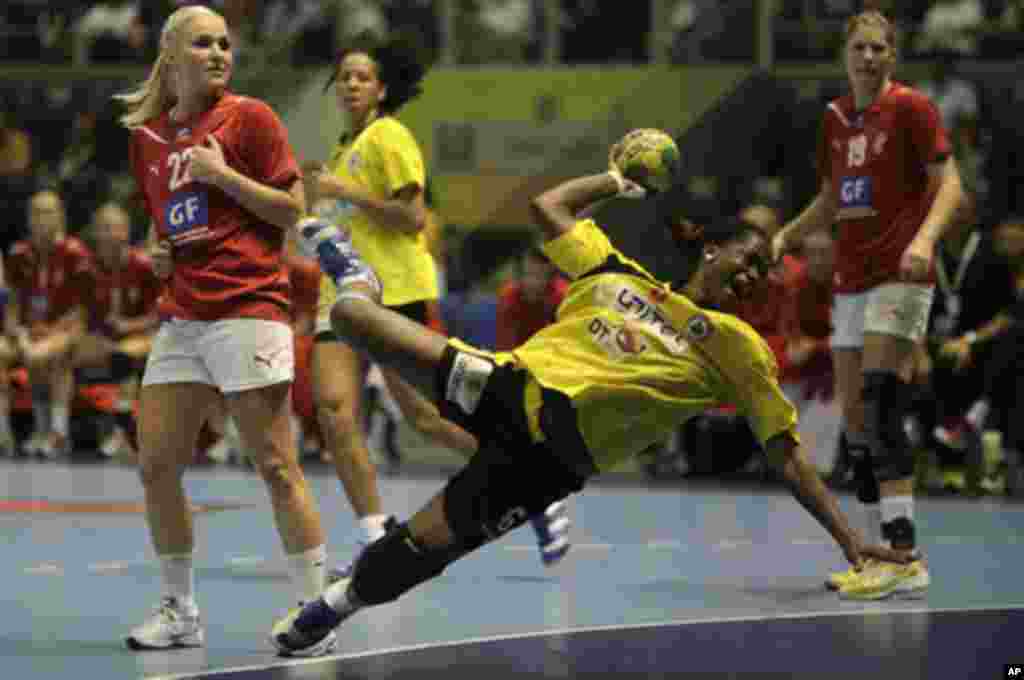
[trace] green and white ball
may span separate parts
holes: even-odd
[[[651,128],[643,128],[630,131],[612,147],[610,155],[611,164],[621,172],[623,176],[636,182],[650,191],[655,192],[665,191],[671,187],[679,169],[680,157],[678,148],[672,137],[662,130]]]

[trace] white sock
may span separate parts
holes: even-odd
[[[978,430],[983,430],[990,410],[990,405],[986,399],[980,399],[972,405],[965,417],[966,421]]]
[[[869,544],[877,545],[882,543],[882,534],[881,530],[882,516],[882,511],[880,503],[874,503],[870,504],[861,504],[865,520],[865,538]]]
[[[906,518],[912,520],[913,518],[914,498],[910,495],[904,496],[882,496],[881,502],[882,521],[886,523],[898,518]]]
[[[187,607],[195,607],[194,588],[194,574],[192,554],[159,555],[160,567],[166,596],[175,598],[181,604]]]
[[[338,612],[341,612],[352,608],[353,604],[349,599],[347,594],[350,582],[347,580],[334,583],[324,591],[323,596],[324,601],[333,609]]]
[[[390,516],[384,514],[369,515],[359,518],[359,523],[369,544],[372,543],[386,535],[385,524]]]
[[[51,428],[50,419],[50,415],[49,390],[34,386],[32,393],[32,408],[34,428],[34,432],[41,436],[48,434]]]
[[[54,432],[64,437],[68,437],[69,427],[69,408],[67,404],[56,402],[52,402],[50,406],[51,420],[51,427]]]
[[[298,601],[308,602],[317,598],[323,590],[325,582],[326,547],[322,544],[309,550],[299,553],[288,554],[287,558],[290,577],[298,595]]]

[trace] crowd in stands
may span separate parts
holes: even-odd
[[[555,30],[561,53],[555,57],[567,63],[671,61],[682,63],[727,59],[753,61],[758,3],[722,3],[709,0],[654,0],[642,3],[599,3],[594,0],[563,0],[557,4],[534,0],[273,0],[211,0],[232,28],[240,59],[264,60],[286,54],[294,66],[329,61],[337,41],[363,33],[407,35],[435,58],[440,55],[442,36],[450,31],[457,46],[451,53],[454,63],[534,63],[554,58],[544,47]],[[783,60],[833,61],[838,55],[839,29],[846,17],[863,9],[878,8],[895,18],[903,34],[903,58],[924,58],[949,50],[964,58],[1015,60],[1024,42],[1024,5],[1018,0],[783,0],[773,3],[771,19],[776,57]],[[0,30],[4,35],[0,57],[24,61],[125,63],[149,61],[155,53],[158,28],[173,9],[192,0],[130,0],[47,2],[40,0],[10,0],[0,12]],[[652,29],[667,32],[668,40],[649,41]]]
[[[113,243],[142,243],[146,231],[127,171],[127,136],[117,124],[108,96],[125,83],[94,81],[82,86],[8,82],[0,91],[0,239],[9,294],[0,359],[11,377],[6,387],[11,437],[0,422],[0,449],[52,456],[67,451],[67,438],[112,455],[130,455],[132,443],[132,388],[145,347],[143,332],[124,333],[120,311],[97,318],[62,318],[75,304],[46,302],[37,290],[107,291],[96,283],[120,265],[103,253]],[[995,415],[980,428],[964,416],[987,387],[983,367],[997,353],[1002,333],[992,324],[1012,303],[1021,278],[1016,244],[1022,230],[1021,180],[1024,131],[1017,114],[1024,101],[1024,86],[993,87],[970,75],[966,66],[984,58],[1016,58],[1024,25],[1024,3],[1013,0],[945,0],[938,2],[874,3],[896,14],[904,30],[906,53],[931,59],[931,72],[918,86],[935,101],[949,131],[966,185],[975,200],[975,212],[940,245],[940,274],[928,343],[918,371],[919,402],[908,428],[935,463],[938,486],[1002,489],[990,471],[965,481],[962,471],[983,428],[990,444],[1011,427],[1012,392],[996,396]],[[776,355],[789,396],[817,421],[834,417],[828,319],[831,235],[814,234],[799,257],[787,258],[772,275],[763,297],[738,312],[765,336]],[[14,0],[1,9],[4,58],[17,61],[146,63],[155,54],[156,28],[180,2],[45,2]],[[240,52],[287,49],[293,64],[330,59],[340,35],[410,31],[427,50],[439,50],[442,20],[436,3],[424,0],[318,2],[223,0],[217,3],[237,31]],[[509,347],[553,313],[565,284],[530,247],[497,274],[464,276],[454,246],[446,249],[451,290],[438,315],[448,330],[482,347]],[[459,44],[459,60],[466,63],[542,60],[544,24],[552,18],[542,2],[527,0],[458,1],[457,31],[480,39]],[[629,3],[614,3],[614,12],[587,0],[564,1],[557,12],[566,62],[647,61],[650,13]],[[685,0],[669,3],[675,62],[737,57],[718,51],[752,42],[734,32],[753,31],[753,17],[736,4]],[[833,60],[836,49],[815,36],[838,36],[837,22],[868,3],[851,0],[784,0],[774,18],[779,58]],[[724,430],[726,411],[690,425],[652,459],[652,474],[717,473],[757,466],[749,451],[738,445],[736,460],[703,456],[702,438]],[[53,214],[82,262],[81,272],[40,282],[42,241],[33,242],[33,227]],[[223,414],[210,420],[205,448],[217,459],[239,458],[230,423]],[[296,262],[292,270],[306,301],[297,305],[296,330],[306,338],[311,314],[309,263]],[[295,390],[296,416],[313,456],[317,437],[308,385]],[[773,233],[780,225],[787,200],[771,205],[747,205],[740,215]],[[132,309],[137,324],[147,323],[146,293],[106,299],[101,308]],[[841,485],[846,470],[829,448],[820,467]],[[587,37],[613,31],[622,36],[613,47]],[[301,338],[297,346],[300,377],[305,356]],[[87,308],[97,300],[71,299]]]

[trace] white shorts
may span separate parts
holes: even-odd
[[[294,377],[294,344],[292,327],[282,322],[241,318],[209,322],[174,319],[162,323],[156,336],[145,367],[143,385],[179,383],[199,383],[211,385],[226,394],[292,381]]]
[[[927,330],[930,310],[934,294],[934,286],[899,282],[883,284],[864,292],[853,294],[835,294],[833,309],[833,332],[830,339],[831,348],[850,349],[863,347],[863,339],[866,332],[896,336],[917,342],[923,339]]]

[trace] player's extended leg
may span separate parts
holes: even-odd
[[[399,404],[405,417],[417,431],[450,448],[468,459],[477,451],[477,441],[475,437],[450,421],[442,418],[436,406],[391,370],[384,368],[382,372],[389,389]],[[530,523],[535,535],[542,563],[546,566],[554,566],[566,555],[571,547],[569,539],[570,522],[566,502],[560,501],[553,504],[543,512],[530,518]]]
[[[282,654],[292,654],[318,642],[359,609],[390,602],[418,585],[439,575],[452,562],[521,525],[529,515],[537,513],[581,487],[583,482],[542,446],[517,448],[513,456],[504,450],[504,442],[492,440],[423,508],[406,523],[394,525],[383,538],[371,545],[359,556],[350,583],[332,585],[321,598],[275,625],[270,639]]]
[[[139,474],[144,490],[147,524],[160,565],[164,591],[159,607],[152,617],[129,633],[126,642],[134,650],[203,645],[203,631],[199,624],[199,613],[195,599],[192,559],[194,544],[192,516],[182,483],[183,472],[193,458],[198,434],[210,410],[222,398],[212,386],[196,383],[149,384],[141,389],[138,418],[139,434]]]

